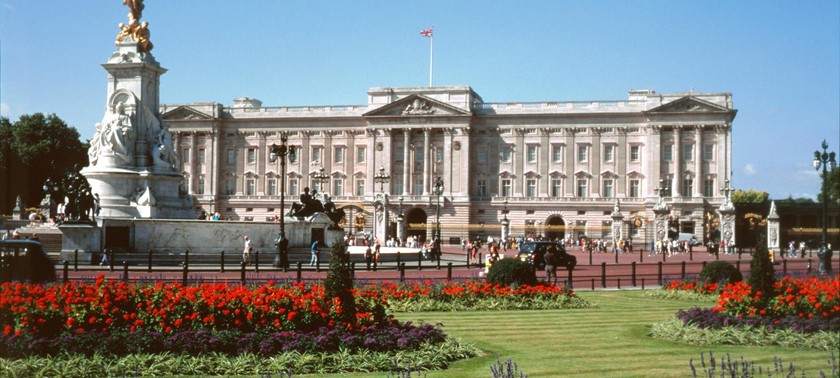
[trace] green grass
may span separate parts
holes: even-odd
[[[774,356],[780,356],[785,363],[793,362],[799,370],[805,369],[808,376],[815,376],[820,369],[829,374],[828,352],[780,347],[716,345],[708,346],[693,346],[649,337],[650,325],[672,318],[677,310],[698,306],[709,307],[708,302],[651,298],[639,291],[578,292],[581,297],[597,304],[597,309],[526,311],[483,311],[467,312],[399,313],[395,316],[401,320],[421,320],[431,323],[442,322],[446,334],[474,344],[486,352],[484,356],[458,362],[446,371],[429,371],[427,377],[491,377],[489,369],[498,354],[503,361],[510,357],[528,377],[588,376],[595,377],[690,377],[689,359],[694,358],[698,367],[700,353],[712,350],[716,356],[722,356],[729,352],[734,360],[741,357],[756,362],[757,366],[770,367]],[[361,377],[369,374],[345,375]]]

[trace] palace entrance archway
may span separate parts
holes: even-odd
[[[545,235],[548,240],[562,239],[565,238],[565,223],[561,216],[550,216],[545,222]]]
[[[420,241],[425,241],[427,236],[427,215],[423,209],[417,208],[412,208],[407,211],[405,215],[406,223],[406,237],[417,236]]]

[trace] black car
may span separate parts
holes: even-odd
[[[531,241],[520,244],[518,258],[523,261],[533,264],[536,262],[536,267],[544,270],[545,264],[543,257],[548,247],[552,245],[556,247],[555,259],[557,267],[564,267],[568,269],[573,269],[576,265],[576,257],[567,253],[563,244],[549,241]]]
[[[40,242],[31,240],[4,240],[0,242],[0,282],[15,281],[42,282],[51,282],[56,280],[55,268],[53,262],[44,251]]]

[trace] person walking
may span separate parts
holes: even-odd
[[[250,264],[250,256],[253,249],[253,246],[251,241],[247,235],[245,235],[244,237],[243,235],[244,242],[244,246],[242,254],[242,258],[243,262],[246,266]]]
[[[319,256],[319,245],[317,240],[316,240],[312,243],[311,248],[311,255],[310,266],[314,266],[318,264]]]
[[[545,253],[543,257],[545,264],[546,279],[547,283],[551,284],[555,284],[557,279],[556,274],[555,255],[557,251],[555,246],[552,245],[547,248]]]

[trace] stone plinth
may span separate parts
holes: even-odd
[[[95,224],[83,223],[78,224],[66,223],[58,227],[62,234],[62,247],[60,255],[61,260],[65,260],[73,263],[77,257],[79,262],[85,264],[94,262],[94,253],[101,252],[101,236],[100,229]],[[75,253],[78,249],[78,254]]]

